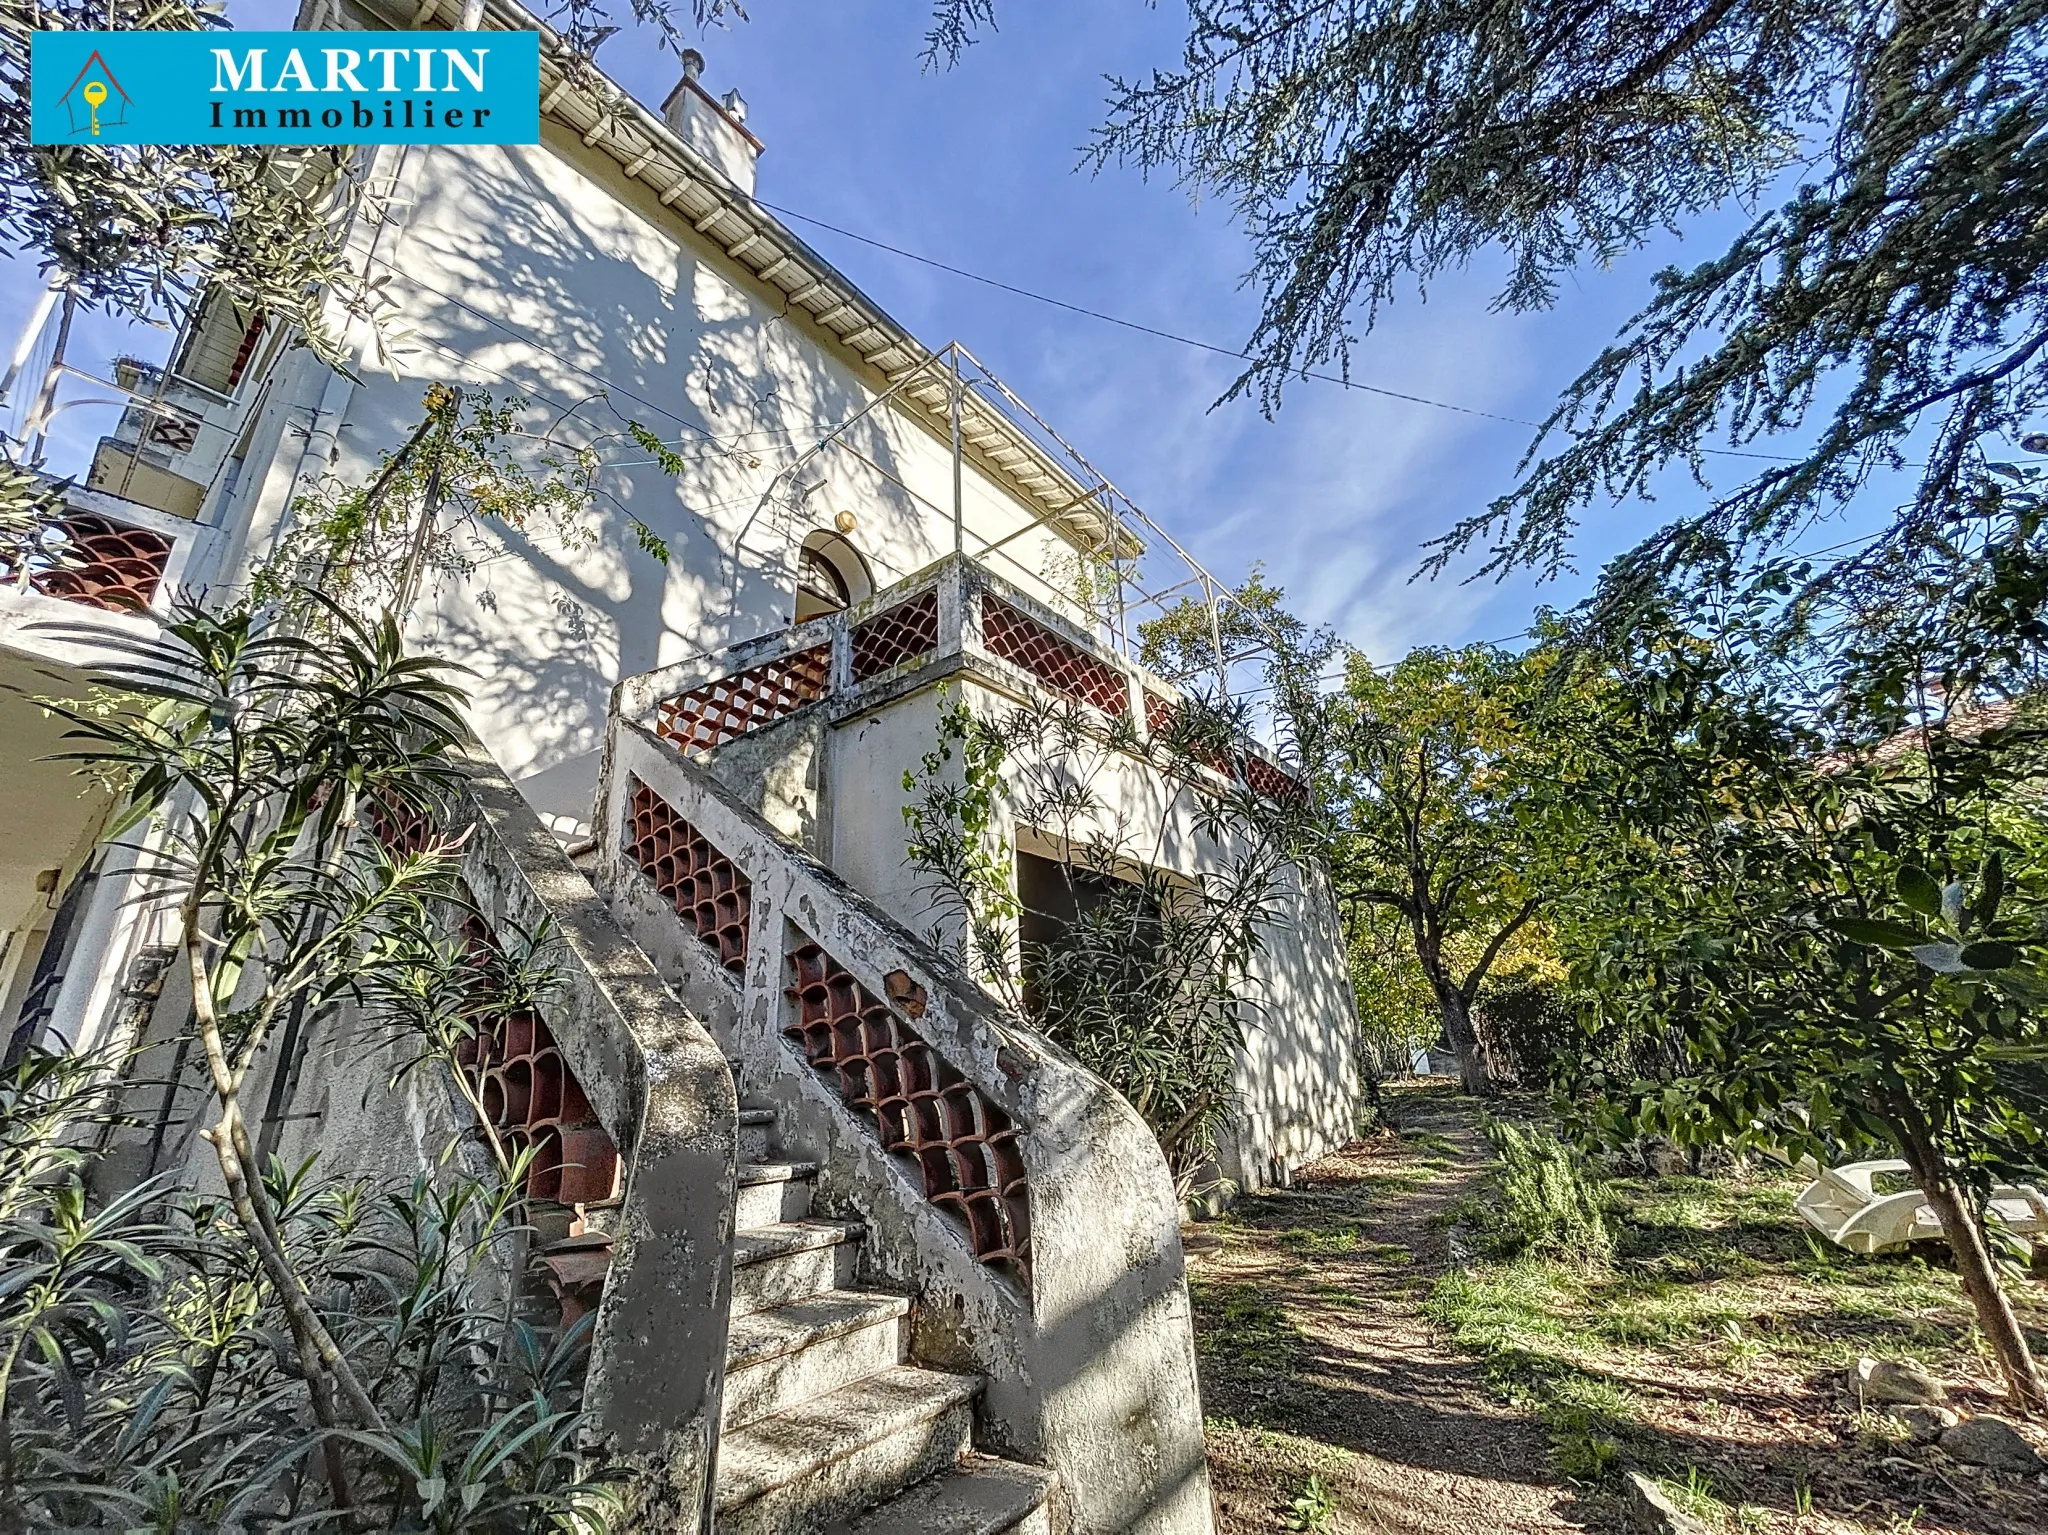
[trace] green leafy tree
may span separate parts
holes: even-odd
[[[1326,704],[1327,770],[1321,794],[1330,822],[1330,867],[1340,901],[1380,908],[1399,920],[1409,952],[1426,978],[1442,1028],[1459,1057],[1467,1090],[1491,1094],[1499,1072],[1474,1018],[1475,1001],[1496,966],[1538,915],[1562,904],[1583,868],[1573,852],[1584,827],[1557,812],[1556,781],[1565,760],[1561,742],[1581,724],[1587,701],[1576,693],[1553,697],[1547,679],[1554,657],[1541,647],[1523,656],[1483,644],[1456,650],[1419,649],[1383,671],[1354,655],[1339,693]]]
[[[2032,699],[1985,696],[2022,672],[1999,663],[2000,640],[1955,622],[1999,593],[2014,561],[2038,563],[2037,532],[1992,535],[1946,562],[1943,581],[1888,607],[1836,613],[1788,650],[1782,604],[1800,574],[1774,570],[1731,605],[1716,588],[1681,594],[1602,653],[1631,706],[1585,748],[1582,813],[1610,830],[1600,874],[1577,898],[1575,980],[1594,1005],[1593,1027],[1671,1044],[1662,1069],[1630,1075],[1606,1052],[1588,1051],[1572,1095],[1584,1124],[1610,1140],[1656,1133],[1690,1145],[1732,1141],[1830,1160],[1886,1149],[1903,1158],[1940,1221],[1981,1327],[2022,1410],[2048,1407],[2042,1377],[2001,1285],[1982,1214],[1995,1182],[2039,1176],[2048,1093],[2048,840],[2041,813],[2048,743]]]
[[[365,625],[330,607],[328,632],[317,642],[283,629],[252,608],[215,616],[189,603],[167,621],[161,637],[123,642],[127,655],[105,668],[110,684],[147,702],[135,710],[61,708],[74,758],[121,785],[123,804],[107,834],[115,837],[155,817],[163,836],[149,863],[174,903],[178,949],[192,991],[193,1025],[220,1115],[203,1136],[213,1149],[235,1214],[283,1309],[316,1412],[325,1425],[383,1428],[381,1412],[304,1291],[264,1182],[240,1098],[245,1084],[294,1006],[329,1007],[355,987],[368,949],[381,934],[416,920],[421,899],[445,891],[448,864],[438,851],[394,861],[356,825],[365,800],[414,805],[454,777],[447,750],[464,737],[459,692],[440,663],[404,657],[395,622]]]
[[[226,25],[217,10],[181,0],[0,0],[0,138],[9,146],[0,159],[0,251],[40,264],[83,305],[151,320],[178,313],[211,282],[338,358],[339,341],[326,310],[330,295],[367,317],[377,306],[376,288],[348,269],[339,245],[339,226],[359,190],[345,171],[350,150],[225,146],[125,147],[94,145],[30,146],[29,39],[38,30],[202,31]]]
[[[1330,669],[1346,649],[1328,626],[1313,627],[1287,608],[1285,590],[1267,581],[1262,565],[1254,563],[1234,592],[1218,588],[1201,599],[1182,598],[1139,626],[1140,660],[1146,667],[1203,698],[1211,707],[1242,716],[1242,723],[1267,722],[1276,745],[1293,756],[1310,782],[1315,780],[1327,745],[1323,701]],[[1233,679],[1256,678],[1242,696],[1232,693]]]

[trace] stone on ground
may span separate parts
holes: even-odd
[[[1996,1416],[1982,1415],[1965,1420],[1943,1433],[1939,1442],[1942,1449],[1959,1461],[1996,1470],[2027,1474],[2042,1471],[2044,1464],[2042,1458],[2012,1424]]]
[[[1907,1426],[1914,1442],[1928,1445],[1938,1440],[1942,1433],[1957,1426],[1960,1420],[1958,1414],[1947,1407],[1928,1404],[1915,1404],[1904,1407],[1897,1415]]]
[[[1627,1516],[1631,1527],[1641,1535],[1708,1535],[1707,1528],[1702,1522],[1677,1508],[1654,1480],[1638,1472],[1627,1472],[1623,1490]]]
[[[1883,1403],[1939,1405],[1946,1400],[1946,1387],[1913,1364],[1864,1358],[1859,1359],[1852,1373],[1851,1386],[1867,1401]]]

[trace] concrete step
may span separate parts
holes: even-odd
[[[794,1303],[734,1319],[730,1329],[724,1391],[724,1422],[727,1427],[741,1427],[902,1364],[907,1355],[909,1300],[904,1296],[835,1290]]]
[[[857,1245],[865,1229],[857,1222],[804,1221],[776,1224],[735,1235],[731,1313],[734,1318],[788,1304],[830,1290],[850,1287]]]
[[[734,1230],[742,1232],[805,1218],[809,1212],[812,1181],[817,1170],[815,1162],[743,1162],[739,1165]]]
[[[773,1159],[775,1149],[772,1145],[777,1114],[771,1109],[742,1107],[739,1112],[738,1159],[741,1163],[766,1162]]]
[[[970,1453],[952,1469],[910,1489],[862,1517],[845,1530],[845,1535],[1051,1535],[1047,1498],[1058,1479],[1047,1469]]]
[[[968,1450],[979,1379],[899,1366],[721,1436],[716,1493],[719,1535],[816,1535],[955,1465]]]

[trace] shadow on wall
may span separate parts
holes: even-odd
[[[619,678],[786,626],[792,618],[798,546],[846,500],[858,500],[862,548],[883,584],[935,557],[952,536],[887,477],[911,478],[898,438],[915,428],[884,411],[855,429],[853,446],[876,467],[835,461],[830,496],[761,498],[784,465],[872,399],[864,385],[778,308],[734,284],[656,226],[672,218],[639,183],[624,184],[608,160],[551,134],[543,148],[439,149],[428,159],[409,227],[379,255],[411,330],[397,380],[380,376],[357,393],[344,439],[355,457],[343,472],[359,477],[413,426],[425,381],[458,381],[530,401],[523,429],[596,448],[605,461],[587,548],[548,547],[520,529],[494,528],[469,575],[439,582],[423,624],[428,645],[475,670],[473,715],[481,732],[513,777],[525,780],[600,752],[608,691]],[[675,445],[687,462],[680,481],[670,477],[626,434],[633,420]],[[628,517],[637,517],[670,545],[666,570],[637,548]],[[595,768],[537,787],[553,813],[569,783],[586,786]]]
[[[1356,1006],[1340,924],[1322,871],[1296,869],[1293,892],[1284,904],[1292,920],[1266,932],[1266,949],[1252,970],[1253,995],[1246,1005],[1245,1043],[1237,1074],[1241,1108],[1218,1150],[1223,1174],[1247,1191],[1290,1183],[1293,1170],[1345,1144],[1354,1134],[1358,1090]]]

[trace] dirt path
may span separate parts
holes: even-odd
[[[1549,1471],[1543,1429],[1491,1399],[1479,1364],[1446,1351],[1419,1307],[1448,1263],[1447,1233],[1438,1216],[1457,1200],[1486,1161],[1470,1108],[1446,1086],[1390,1087],[1388,1117],[1398,1133],[1359,1143],[1308,1168],[1293,1191],[1241,1202],[1224,1221],[1190,1229],[1190,1286],[1194,1294],[1213,1476],[1224,1535],[1299,1528],[1392,1535],[1503,1535],[1583,1529],[1590,1513]]]

